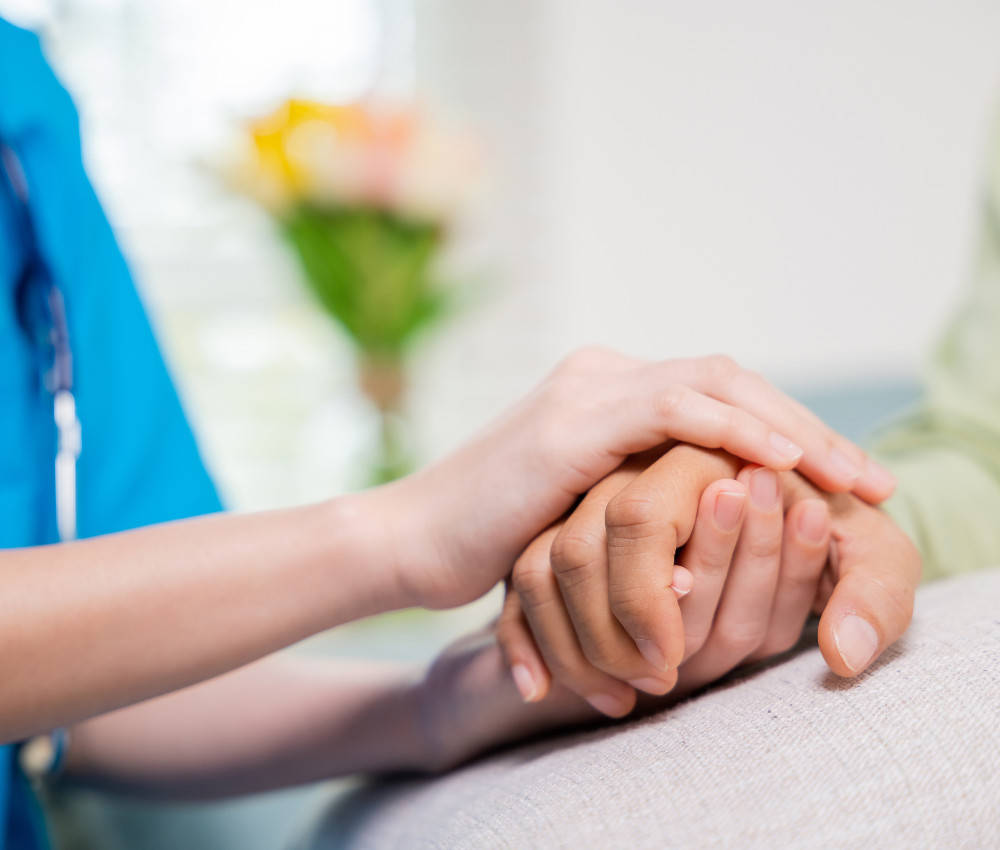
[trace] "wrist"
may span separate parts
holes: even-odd
[[[349,598],[354,599],[350,611],[336,613],[338,623],[414,605],[406,586],[400,581],[399,552],[405,550],[405,541],[400,539],[400,532],[394,510],[382,491],[387,488],[378,489],[342,496],[317,505],[318,537],[325,542],[325,554],[321,566],[324,581],[329,585],[331,567],[353,591],[344,594],[345,586],[339,582],[333,604],[337,609]]]
[[[455,576],[449,568],[454,561],[446,550],[447,538],[459,536],[460,519],[454,506],[442,505],[438,497],[440,488],[433,475],[423,472],[357,495],[357,511],[363,516],[370,557],[377,559],[387,601],[393,609],[412,607],[447,608],[470,601],[477,595],[453,599],[452,593]],[[451,524],[446,526],[437,520],[446,516]],[[460,593],[465,583],[457,582]]]

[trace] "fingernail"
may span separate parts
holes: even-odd
[[[771,432],[768,439],[769,443],[776,453],[782,457],[790,459],[798,459],[803,453],[803,449],[782,435],[775,432]]]
[[[837,448],[833,448],[830,453],[830,459],[832,464],[841,475],[853,481],[860,476],[861,471],[856,464]]]
[[[887,469],[869,458],[866,464],[866,478],[874,485],[881,490],[893,491],[896,487],[897,481],[896,477]]]
[[[714,513],[715,522],[721,530],[728,531],[734,530],[740,519],[745,501],[745,494],[731,491],[720,491],[716,498]]]
[[[652,641],[638,638],[635,642],[642,655],[655,668],[663,672],[667,671],[668,665],[663,654],[659,649]]]
[[[613,717],[621,716],[624,712],[624,707],[618,699],[610,695],[604,694],[598,694],[587,698],[587,702],[595,709],[603,714]]]
[[[678,599],[687,595],[691,590],[693,586],[694,580],[692,573],[682,566],[675,565],[673,572],[673,578],[671,587]]]
[[[776,473],[766,468],[760,468],[753,472],[750,477],[749,488],[752,500],[757,508],[762,511],[771,511],[777,506],[778,498],[778,481]]]
[[[659,679],[649,677],[647,678],[640,678],[627,681],[635,689],[658,696],[665,694],[670,690],[671,686]]]
[[[878,649],[879,640],[877,633],[871,624],[861,617],[853,614],[848,614],[840,622],[835,630],[834,636],[837,649],[845,663],[852,672],[857,673],[864,668]]]
[[[808,500],[800,513],[798,521],[798,533],[807,542],[814,544],[819,544],[823,542],[827,533],[828,517],[826,503],[819,500]]]
[[[538,692],[538,688],[530,671],[524,664],[514,664],[511,669],[511,673],[518,690],[522,698],[526,702],[532,702],[536,700]]]

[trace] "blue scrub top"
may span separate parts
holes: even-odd
[[[205,469],[124,260],[83,168],[77,115],[70,98],[44,60],[37,37],[0,19],[0,142],[16,154],[28,191],[28,206],[38,250],[64,298],[73,353],[74,389],[82,432],[82,451],[78,463],[78,535],[85,537],[221,510],[219,497]],[[56,445],[52,396],[43,386],[39,348],[24,328],[15,294],[30,253],[20,218],[24,208],[5,180],[0,180],[0,548],[31,546],[56,542],[54,468]],[[13,766],[11,746],[0,748],[0,850],[36,848],[42,840],[28,810],[30,800]]]

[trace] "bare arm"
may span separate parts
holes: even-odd
[[[73,543],[0,553],[0,682],[0,737],[9,741],[136,702],[220,674],[338,623],[406,604],[390,571],[374,499],[359,496],[301,509],[254,515],[217,515]]]
[[[524,704],[489,631],[453,645],[427,672],[412,666],[380,662],[270,657],[216,679],[81,723],[73,729],[66,771],[67,780],[159,797],[200,799],[246,793],[356,773],[441,770],[462,762],[485,749],[554,727],[593,720],[598,715],[579,698],[556,684],[544,703]]]
[[[78,721],[219,675],[323,629],[368,614],[409,605],[448,607],[476,599],[504,576],[527,543],[630,454],[677,439],[692,440],[782,470],[800,465],[831,490],[856,490],[881,499],[891,491],[891,479],[867,461],[863,453],[764,382],[723,359],[648,363],[593,349],[571,357],[523,401],[451,457],[399,483],[313,507],[245,516],[218,516],[179,522],[71,544],[0,552],[0,742],[9,741]],[[774,430],[779,426],[804,448]]]
[[[86,721],[73,728],[66,772],[69,780],[158,796],[196,798],[246,793],[358,772],[423,769],[429,762],[417,718],[417,687],[423,672],[413,666],[376,662],[271,656],[212,680]]]

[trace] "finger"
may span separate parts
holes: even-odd
[[[904,532],[882,512],[848,494],[825,496],[831,515],[831,541],[828,567],[823,572],[816,600],[819,605],[829,593],[819,626],[819,644],[828,666],[838,675],[850,677],[862,672],[890,645],[902,635],[912,618],[913,598],[921,577],[922,565],[919,552]],[[810,484],[794,473],[783,473],[786,505],[805,498],[823,497]]]
[[[817,588],[829,553],[830,518],[826,503],[818,498],[796,503],[785,515],[779,579],[772,605],[767,634],[762,644],[750,657],[750,661],[768,657],[786,651],[796,644],[817,593]]]
[[[608,503],[641,471],[633,465],[629,465],[604,479],[589,492],[565,523],[553,542],[551,553],[551,565],[583,653],[596,668],[647,692],[659,695],[665,693],[673,682],[664,671],[649,664],[610,609],[605,514]],[[690,583],[678,574],[678,578],[690,589]],[[683,588],[679,586],[673,590],[676,598]]]
[[[593,666],[584,656],[549,562],[549,551],[557,529],[551,529],[535,539],[515,565],[512,575],[512,584],[520,600],[520,605],[545,664],[554,679],[588,701],[595,709],[609,716],[620,717],[631,711],[635,703],[635,692],[632,687]]]
[[[889,497],[895,488],[895,478],[889,471],[868,457],[863,450],[833,430],[803,405],[791,399],[759,375],[739,367],[728,357],[709,357],[692,360],[674,362],[674,374],[687,385],[711,397],[745,410],[802,448],[803,454],[797,468],[820,487],[831,492],[853,491],[859,497],[872,503],[878,503]],[[762,463],[758,458],[736,452],[742,457]]]
[[[535,642],[522,610],[519,598],[508,579],[503,608],[496,627],[496,637],[518,691],[525,702],[539,702],[547,696],[551,685],[551,675]]]
[[[838,675],[849,677],[861,673],[906,630],[912,617],[914,593],[921,577],[921,561],[919,553],[906,535],[884,513],[845,496],[854,501],[840,511],[834,510],[832,536],[838,557],[838,580],[820,621],[819,644],[827,664]]]
[[[790,439],[745,410],[710,397],[680,383],[670,383],[665,375],[656,375],[659,366],[667,373],[669,364],[652,364],[617,376],[615,397],[608,399],[607,416],[592,416],[588,426],[598,432],[586,434],[588,442],[613,446],[623,455],[631,454],[670,439],[712,449],[721,448],[738,457],[779,470],[787,470],[797,466],[804,451]]]
[[[732,669],[753,653],[762,643],[767,633],[772,603],[779,574],[783,522],[780,483],[774,471],[757,467],[746,467],[736,478],[748,488],[750,499],[726,582],[710,633],[700,651],[689,659],[682,668],[683,683],[688,686],[707,684]]]
[[[746,507],[747,493],[745,486],[735,480],[723,479],[708,486],[701,498],[694,528],[679,560],[692,573],[693,587],[691,593],[679,603],[684,625],[684,659],[690,658],[703,644],[709,634],[740,532]],[[674,566],[674,584],[677,585],[677,573],[682,567]]]
[[[677,446],[640,475],[610,501],[605,512],[608,561],[608,597],[613,614],[655,670],[673,670],[682,660],[684,649],[683,625],[677,600],[669,589],[673,581],[673,566],[676,548],[690,537],[701,495],[713,481],[734,476],[739,462],[730,455],[689,446]]]

